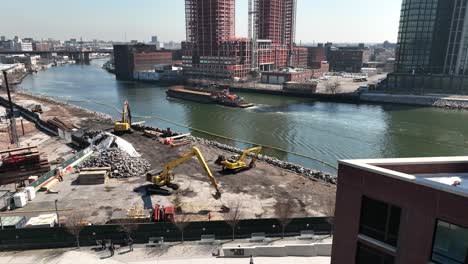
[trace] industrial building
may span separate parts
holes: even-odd
[[[322,63],[322,62],[327,61],[327,51],[323,44],[320,44],[316,47],[308,47],[308,52],[307,63],[308,67],[315,68],[320,68]]]
[[[296,0],[277,0],[271,1],[255,0],[249,1],[249,38],[235,38],[235,0],[185,0],[186,26],[186,42],[182,43],[184,71],[186,75],[205,78],[245,78],[253,71],[269,71],[281,69],[289,65],[298,66],[307,66],[307,48],[294,47]]]
[[[378,263],[393,264],[438,263],[463,264],[468,263],[468,215],[466,211],[468,203],[468,157],[450,157],[446,158],[417,158],[340,161],[339,165],[334,234],[331,264],[359,264]]]
[[[407,0],[402,3],[397,47],[396,52],[396,72],[388,76],[388,84],[386,88],[395,91],[401,90],[405,92],[420,93],[461,93],[466,94],[468,90],[468,64],[468,39],[466,35],[468,28],[467,6],[468,0],[441,0],[435,1]]]
[[[133,80],[136,72],[154,70],[157,65],[172,65],[172,51],[157,50],[155,45],[138,44],[134,45],[128,44],[116,44],[114,47],[114,61],[116,78],[120,80]]]

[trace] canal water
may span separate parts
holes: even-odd
[[[115,76],[104,71],[101,66],[106,60],[95,60],[89,65],[68,65],[49,69],[27,77],[19,88],[35,94],[52,96],[64,101],[71,100],[73,104],[117,117],[119,113],[110,106],[121,108],[125,100],[130,101],[133,116],[159,116],[187,126],[236,139],[272,146],[313,157],[336,165],[339,159],[467,155],[468,151],[468,112],[421,107],[390,105],[361,105],[323,102],[319,102],[312,99],[254,94],[238,94],[257,105],[252,109],[239,109],[166,98],[165,87],[155,84],[116,81]],[[267,154],[313,168],[335,173],[334,169],[313,160],[275,150],[266,150]],[[187,133],[190,129],[155,119],[146,119],[147,124],[159,127],[170,127],[174,130]],[[244,149],[250,145],[230,140],[217,139]],[[216,140],[214,136],[192,131],[194,135]]]

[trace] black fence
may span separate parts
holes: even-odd
[[[56,228],[34,228],[8,229],[0,231],[0,249],[28,249],[55,248],[75,246],[75,237],[64,228],[54,227]],[[164,241],[172,242],[181,241],[181,231],[172,223],[150,223],[146,224],[138,224],[138,228],[132,233],[132,237],[136,243],[147,243],[150,237],[164,237]],[[215,235],[216,239],[232,239],[232,229],[225,221],[211,221],[209,222],[192,222],[184,229],[184,239],[187,241],[193,241],[200,240],[202,235]],[[96,245],[96,240],[110,239],[116,244],[124,244],[126,234],[120,230],[120,225],[96,225],[94,226],[87,226],[82,229],[80,233],[80,245],[85,246],[91,246]],[[268,236],[273,237],[281,236],[281,226],[277,219],[253,219],[240,221],[236,229],[235,239],[250,238],[252,233],[263,232]],[[326,218],[294,218],[285,230],[285,235],[290,236],[294,236],[299,235],[301,230],[311,230],[321,234],[330,234],[331,227]]]

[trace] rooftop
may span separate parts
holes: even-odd
[[[428,187],[442,191],[463,196],[468,198],[468,155],[461,157],[443,157],[421,158],[378,159],[350,160],[341,160],[340,163],[345,165],[390,177],[401,180]]]

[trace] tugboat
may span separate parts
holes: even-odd
[[[234,94],[231,94],[227,88],[221,91],[212,90],[210,91],[198,88],[186,88],[182,86],[176,86],[169,89],[166,93],[168,97],[180,99],[193,101],[203,103],[214,103],[225,106],[231,107],[246,108],[254,106],[254,104],[246,102],[244,99]]]
[[[212,95],[215,96],[216,103],[220,104],[225,106],[232,107],[246,108],[254,106],[254,104],[246,102],[243,98],[240,97],[235,94],[231,94],[228,89],[224,89],[223,91],[219,92],[212,92]]]

